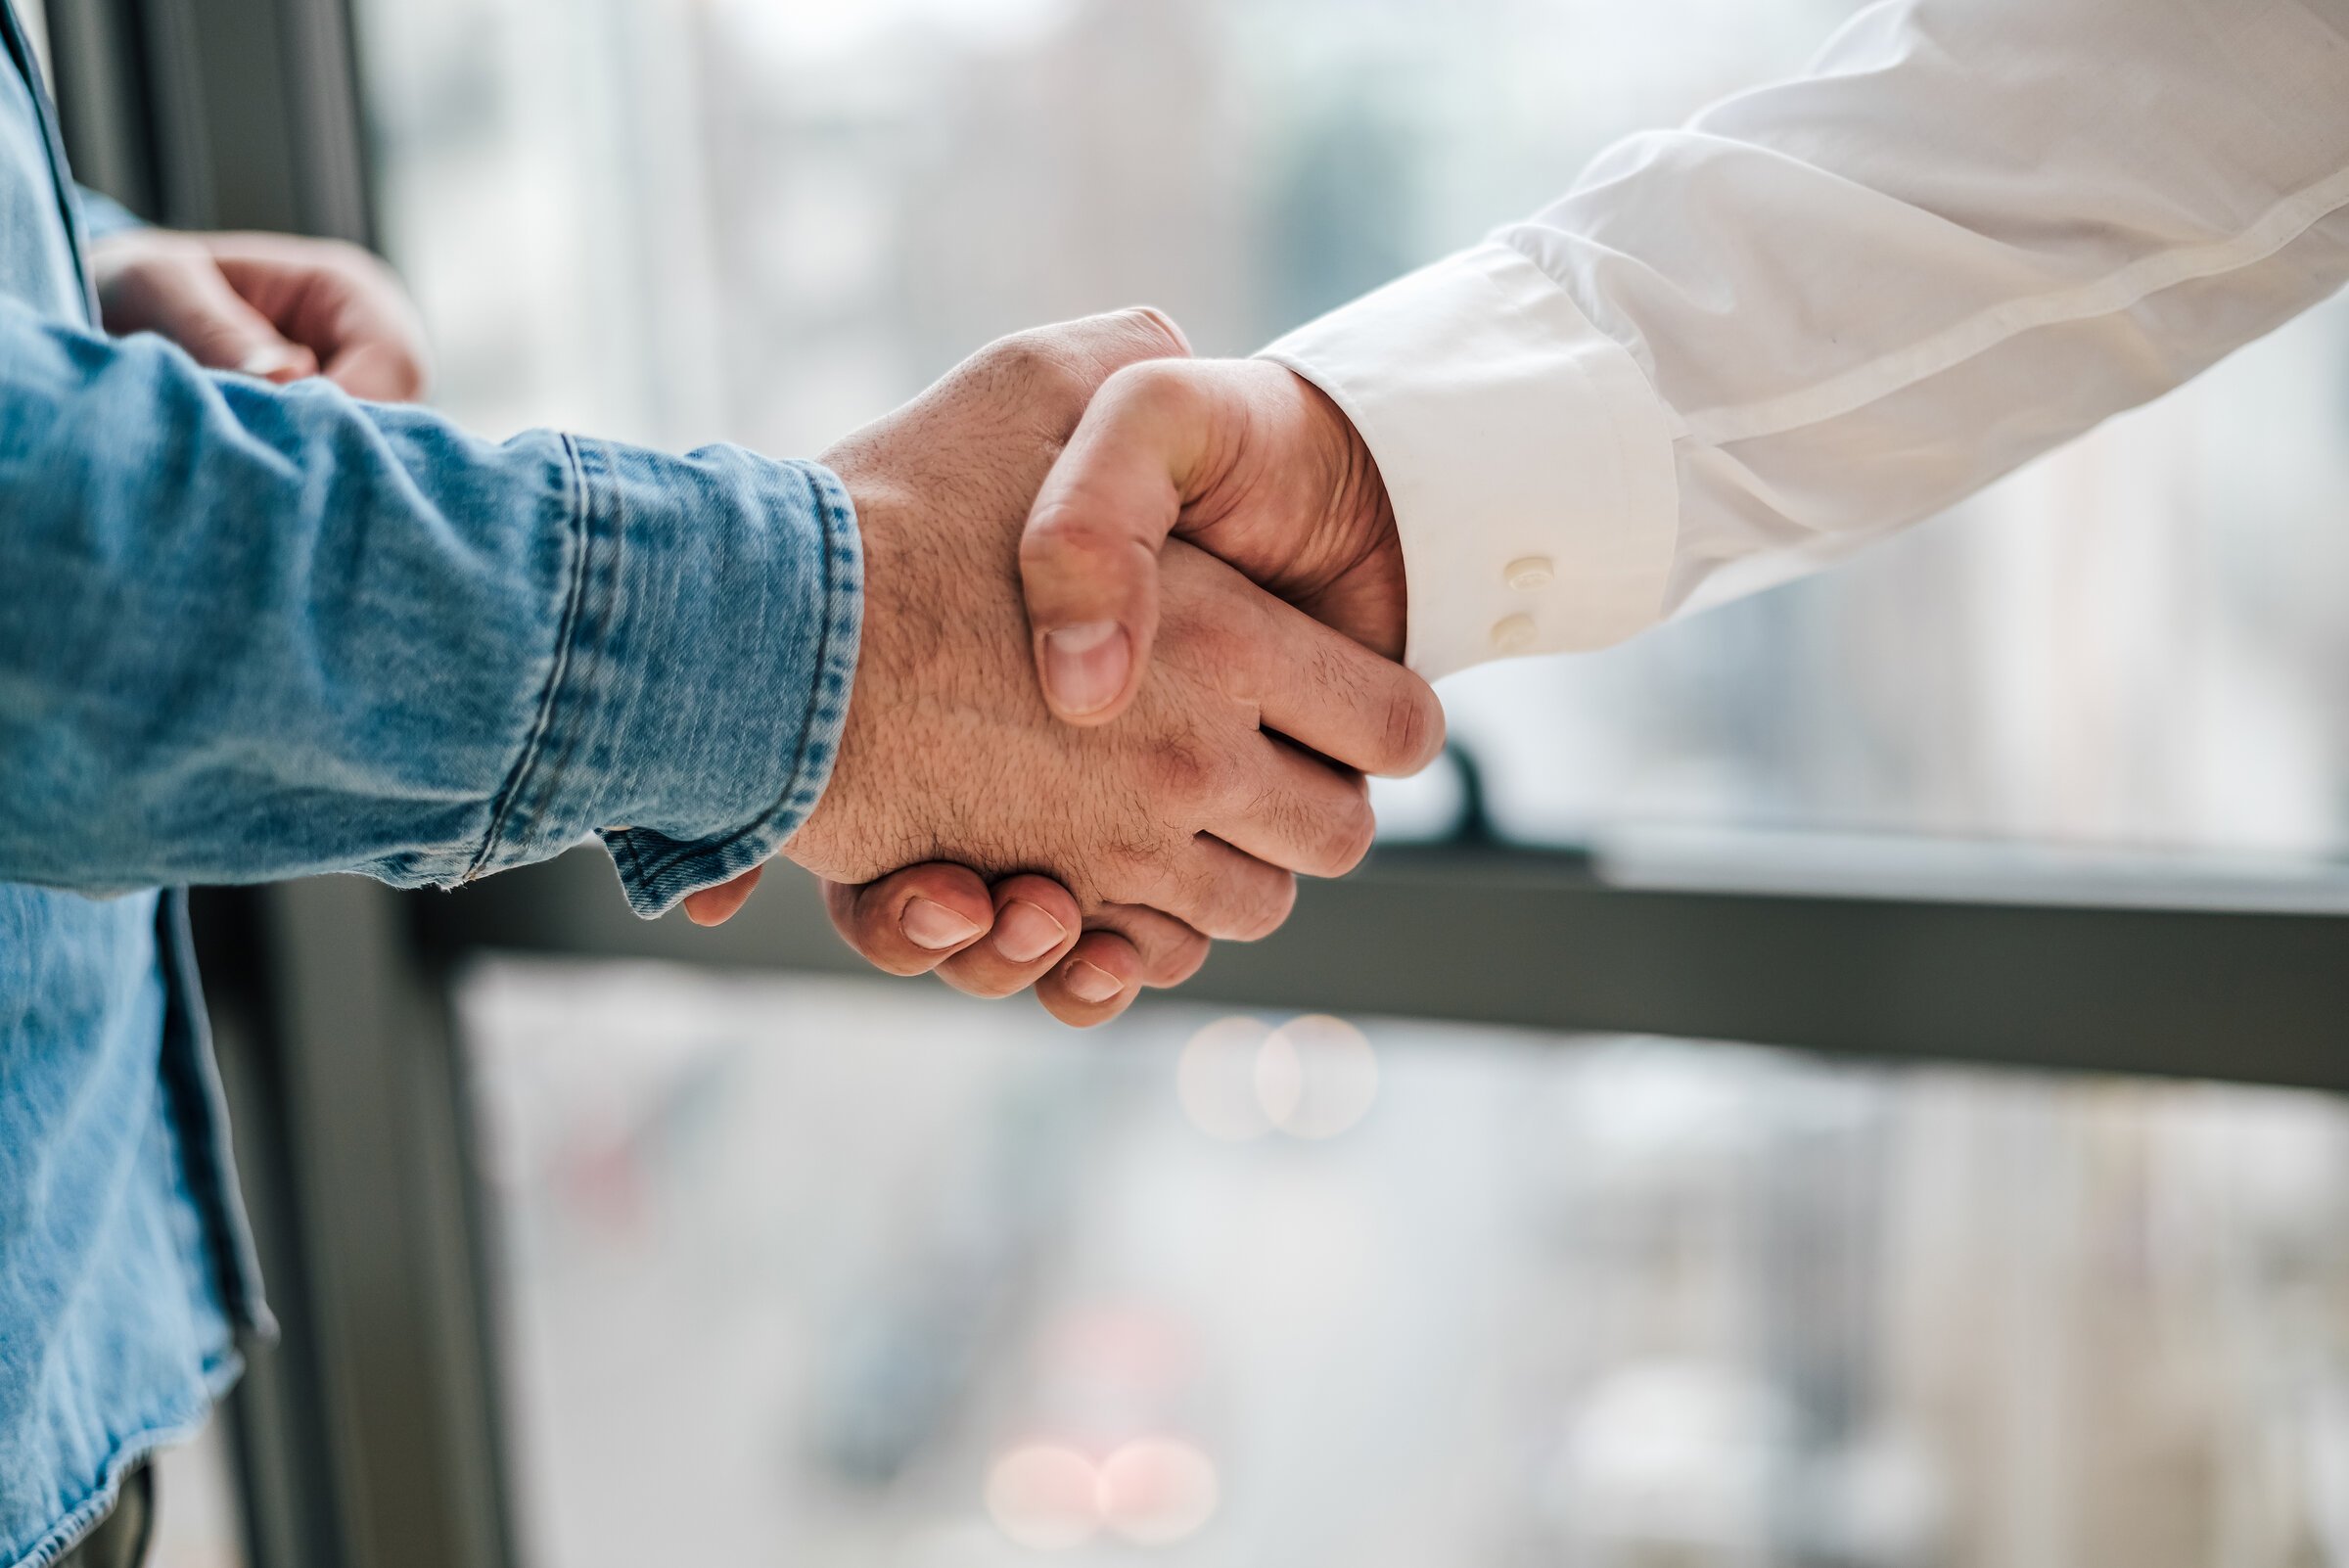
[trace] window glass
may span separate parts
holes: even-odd
[[[491,432],[549,422],[676,445],[725,438],[805,456],[910,393],[983,340],[1023,325],[1143,300],[1171,309],[1205,353],[1246,352],[1285,327],[1540,205],[1608,141],[1800,65],[1853,7],[1849,0],[360,0],[385,231],[438,338],[445,405]],[[1481,759],[1493,821],[1523,839],[1570,841],[1653,826],[1982,836],[2076,846],[2303,855],[2339,852],[2349,814],[2349,303],[2335,301],[2167,398],[1839,572],[1590,657],[1491,667],[1447,683],[1455,734]],[[1385,800],[1397,831],[1435,832],[1451,821],[1456,787],[1442,776]]]
[[[1082,1038],[1035,1014],[877,980],[728,979],[660,968],[504,964],[478,971],[462,993],[503,1259],[508,1388],[530,1561],[578,1568],[675,1560],[897,1565],[1072,1563],[1493,1563],[2272,1567],[2335,1560],[2349,1539],[2349,1110],[2322,1096],[2206,1086],[1842,1067],[1765,1049],[1163,1008]]]

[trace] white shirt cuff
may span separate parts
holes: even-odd
[[[1668,416],[1642,371],[1624,346],[1597,330],[1547,273],[1507,245],[1484,244],[1406,276],[1285,336],[1262,352],[1322,389],[1352,420],[1379,466],[1398,523],[1408,583],[1408,665],[1430,680],[1497,657],[1604,647],[1660,621],[1677,539],[1677,487]]]

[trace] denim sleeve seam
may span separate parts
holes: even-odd
[[[573,646],[583,612],[590,573],[592,492],[585,481],[575,441],[567,435],[561,439],[564,456],[564,509],[572,544],[569,579],[554,645],[552,663],[532,725],[522,752],[497,797],[487,834],[461,880],[474,881],[491,867],[515,806],[532,782],[554,728],[561,696],[573,663]]]
[[[795,745],[792,766],[786,784],[771,806],[756,819],[717,841],[675,846],[654,860],[645,862],[632,843],[625,844],[625,872],[635,886],[652,883],[684,860],[718,854],[763,829],[788,808],[806,776],[808,745],[823,699],[824,672],[831,668],[838,616],[836,606],[842,586],[838,576],[844,536],[851,524],[837,499],[825,486],[809,482],[822,521],[823,602],[820,611],[822,623],[808,692]]]

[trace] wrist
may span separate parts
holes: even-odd
[[[1273,360],[1252,361],[1276,381],[1303,460],[1289,465],[1294,473],[1307,476],[1313,489],[1296,503],[1317,522],[1296,545],[1289,595],[1313,614],[1390,659],[1402,659],[1408,625],[1405,557],[1393,502],[1373,449],[1339,402],[1312,380]]]

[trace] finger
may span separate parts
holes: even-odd
[[[189,265],[176,267],[157,279],[155,307],[164,332],[201,364],[212,369],[235,371],[283,384],[318,374],[318,357],[307,347],[283,336],[273,323],[239,296],[216,266],[192,257]]]
[[[708,927],[722,924],[741,908],[763,876],[764,865],[752,868],[726,883],[689,895],[684,899],[682,906],[689,920],[698,925]]]
[[[1087,932],[1068,956],[1035,984],[1038,999],[1056,1018],[1081,1028],[1108,1020],[1128,1006],[1142,987],[1173,987],[1190,978],[1207,958],[1211,944],[1198,932],[1159,910],[1137,905],[1110,904],[1094,913],[1095,929]]]
[[[1159,551],[1179,519],[1186,488],[1218,437],[1223,406],[1211,379],[1203,380],[1183,365],[1144,364],[1120,371],[1103,385],[1036,495],[1022,539],[1020,561],[1036,665],[1047,704],[1066,722],[1103,724],[1125,711],[1146,667],[1158,624]]]
[[[1157,884],[1133,901],[1163,910],[1208,938],[1251,942],[1278,928],[1295,902],[1295,879],[1289,871],[1248,855],[1212,835],[1201,832],[1161,870]]]
[[[1200,823],[1202,827],[1243,853],[1265,862],[1313,877],[1340,877],[1354,869],[1369,850],[1376,828],[1363,775],[1313,757],[1275,736],[1266,736],[1256,765],[1257,773],[1232,807]]]
[[[1077,944],[1084,925],[1075,898],[1057,882],[1039,875],[1024,874],[1006,878],[992,889],[992,924],[989,938],[961,949],[939,966],[940,977],[958,990],[977,996],[999,997],[1023,992],[1048,972]]]
[[[969,868],[945,862],[931,862],[905,868],[862,887],[825,884],[826,906],[837,930],[854,950],[882,971],[902,977],[927,973],[985,935],[993,921],[993,904],[985,881]]]
[[[355,396],[377,401],[411,402],[423,396],[429,380],[429,356],[420,318],[396,275],[377,257],[354,246],[275,235],[224,234],[203,237],[229,285],[290,339],[313,349],[325,376]]]
[[[420,400],[429,382],[421,355],[408,346],[385,341],[345,342],[323,366],[322,374],[355,397],[377,402],[402,403]]]
[[[1112,903],[1096,909],[1087,924],[1093,929],[1110,931],[1124,938],[1133,947],[1139,960],[1138,979],[1141,985],[1158,989],[1176,986],[1194,976],[1211,951],[1210,940],[1183,922],[1160,910],[1141,905]]]
[[[1021,432],[1038,438],[1044,451],[1055,456],[1076,430],[1102,384],[1122,369],[1151,360],[1187,357],[1190,346],[1177,326],[1162,312],[1144,305],[1018,332],[987,344],[915,400],[943,407],[977,403],[999,407]]]
[[[1039,1000],[1059,1021],[1079,1028],[1091,1027],[1114,1018],[1129,1006],[1139,991],[1139,960],[1133,947],[1122,938],[1109,932],[1089,932],[1036,989]]]
[[[1151,361],[1187,358],[1191,351],[1186,336],[1171,317],[1151,306],[1135,306],[1032,330],[1007,341],[1035,348],[1063,372],[1077,397],[1070,406],[1069,424],[1058,433],[1064,439],[1106,381],[1123,369]]]
[[[1218,657],[1241,667],[1245,683],[1260,705],[1260,723],[1332,760],[1370,774],[1401,777],[1420,770],[1442,752],[1446,723],[1441,703],[1425,679],[1252,585],[1234,594],[1236,573],[1179,541],[1166,552],[1168,574],[1200,575],[1221,580],[1201,586],[1221,596],[1217,617],[1202,625],[1200,634],[1216,638]]]

